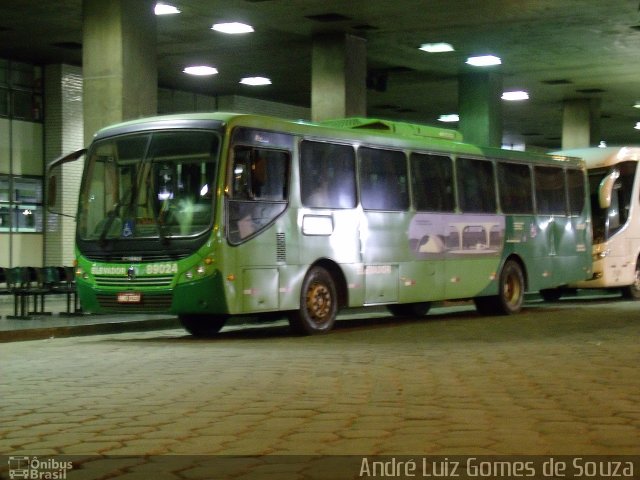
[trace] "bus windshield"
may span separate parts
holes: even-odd
[[[620,175],[613,186],[610,206],[604,210],[599,204],[599,190],[602,180],[611,172],[611,168],[590,170],[589,175],[589,180],[592,212],[593,244],[605,242],[624,227],[629,217],[631,197],[637,162],[624,162],[614,167],[619,170]]]
[[[95,142],[88,155],[80,198],[78,221],[78,235],[81,240],[106,242],[116,239],[142,239],[157,238],[167,241],[172,238],[197,236],[208,230],[212,223],[214,182],[217,163],[219,139],[215,133],[208,131],[188,131],[182,130],[138,133],[109,138]]]

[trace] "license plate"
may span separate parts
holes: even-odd
[[[140,292],[120,292],[117,296],[117,303],[140,303],[142,295]]]

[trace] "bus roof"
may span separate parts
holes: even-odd
[[[640,161],[640,146],[617,146],[615,147],[593,147],[577,149],[572,149],[553,152],[553,155],[581,158],[585,163],[586,167],[590,169],[614,165],[622,161]]]
[[[96,136],[100,137],[112,134],[116,131],[121,131],[129,127],[134,130],[138,126],[156,124],[160,123],[167,125],[176,124],[187,121],[192,122],[216,120],[227,123],[240,118],[250,118],[263,119],[271,123],[281,122],[293,125],[303,125],[311,127],[325,127],[342,130],[366,130],[375,133],[385,133],[406,138],[420,139],[431,138],[459,142],[463,141],[462,134],[455,130],[426,125],[358,117],[330,120],[315,123],[301,120],[288,120],[258,115],[227,112],[214,112],[210,113],[196,113],[163,115],[132,120],[109,126],[99,130]]]
[[[320,122],[320,125],[340,128],[353,129],[373,130],[391,133],[405,137],[422,138],[427,137],[462,142],[463,140],[462,134],[456,130],[448,129],[425,125],[376,119],[357,117],[343,119],[331,120]]]
[[[575,155],[550,156],[545,154],[502,149],[495,147],[487,147],[464,143],[462,134],[455,130],[426,125],[359,117],[331,120],[315,123],[304,120],[289,120],[262,115],[226,112],[204,112],[166,115],[136,119],[103,128],[96,133],[95,139],[150,129],[182,128],[212,128],[215,124],[219,128],[223,126],[243,125],[268,130],[286,130],[292,133],[322,137],[377,143],[382,140],[386,144],[400,148],[427,148],[432,150],[458,154],[492,156],[498,158],[519,159],[553,163],[560,162],[576,162]]]

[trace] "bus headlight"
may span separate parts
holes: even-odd
[[[191,269],[187,271],[184,275],[187,280],[191,280],[195,277],[201,277],[207,274],[207,270],[206,265],[203,264],[199,264],[195,269]]]
[[[83,280],[87,280],[89,277],[88,273],[83,269],[79,266],[76,266],[74,272],[76,277],[78,278],[82,278]]]
[[[605,258],[610,255],[610,250],[608,249],[602,251],[594,253],[592,257],[594,262],[595,261],[600,260]]]

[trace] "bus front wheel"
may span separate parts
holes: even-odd
[[[294,332],[305,335],[324,334],[331,330],[335,322],[338,309],[338,300],[335,282],[327,270],[321,267],[313,267],[307,274],[302,285],[300,303],[300,308],[289,315],[289,324]]]
[[[498,295],[494,296],[480,297],[476,297],[474,300],[477,310],[482,314],[489,314],[508,315],[517,313],[521,310],[524,299],[525,286],[524,275],[521,267],[519,263],[513,260],[507,260],[500,273],[498,289]]]
[[[634,283],[622,289],[622,293],[624,298],[635,300],[640,300],[640,257],[636,264],[635,270]]]
[[[193,336],[203,338],[216,336],[222,328],[227,320],[227,316],[217,315],[193,314],[186,314],[178,316],[183,327]]]

